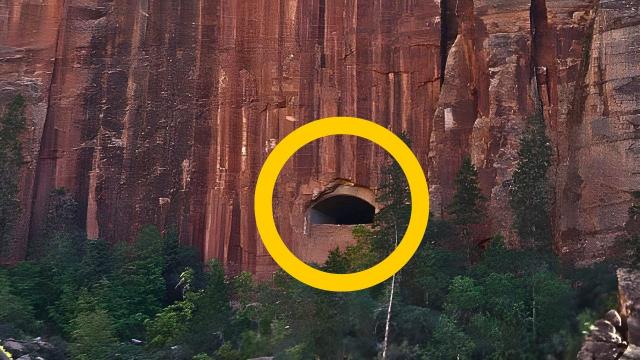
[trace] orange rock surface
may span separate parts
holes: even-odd
[[[478,169],[490,209],[486,235],[500,231],[514,247],[519,243],[511,227],[507,188],[517,160],[518,139],[527,116],[541,106],[554,148],[554,165],[550,174],[554,185],[553,220],[558,253],[580,263],[605,258],[624,227],[632,191],[640,189],[640,119],[640,0],[370,0],[47,0],[6,0],[0,3],[0,106],[20,91],[27,98],[29,130],[24,139],[26,162],[21,179],[22,214],[14,242],[0,254],[5,263],[24,259],[28,243],[41,230],[51,189],[65,187],[79,202],[89,237],[128,242],[144,223],[178,227],[181,241],[200,249],[204,258],[220,258],[230,270],[248,270],[265,277],[276,267],[260,243],[253,216],[252,191],[259,170],[270,149],[293,129],[320,117],[343,115],[367,118],[410,136],[416,154],[429,174],[434,214],[441,215],[452,195],[452,181],[463,156],[470,155]],[[311,144],[299,152],[284,170],[274,195],[276,219],[281,233],[293,251],[308,259],[321,259],[327,248],[309,246],[305,214],[311,202],[337,186],[376,190],[385,153],[365,140],[333,136]]]

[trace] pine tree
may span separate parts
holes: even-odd
[[[374,239],[374,244],[380,257],[386,257],[395,247],[396,237],[398,242],[408,226],[411,211],[409,186],[404,173],[397,161],[394,160],[381,170],[382,177],[377,200],[382,207],[375,217],[376,232]],[[410,142],[407,135],[403,133],[399,137],[410,146]]]
[[[193,309],[190,320],[185,333],[189,336],[185,340],[190,349],[198,353],[202,352],[210,353],[215,351],[224,344],[226,338],[232,330],[231,323],[230,292],[229,285],[225,277],[224,269],[218,261],[214,260],[209,262],[209,270],[206,274],[206,285],[199,295],[193,299]]]
[[[486,200],[481,191],[478,179],[478,173],[470,158],[466,157],[455,179],[455,193],[452,201],[449,207],[448,211],[452,218],[452,222],[457,229],[458,235],[465,247],[467,255],[468,262],[473,254],[473,236],[471,230],[472,225],[480,223],[484,215],[483,204]]]
[[[13,237],[15,224],[21,211],[21,207],[18,197],[18,187],[19,171],[23,164],[23,161],[20,137],[22,133],[26,128],[25,107],[25,101],[23,97],[18,94],[8,106],[6,112],[0,119],[0,249],[4,248]]]
[[[520,140],[520,148],[518,152],[519,160],[513,175],[513,181],[510,193],[510,204],[513,210],[514,218],[514,225],[522,242],[525,247],[541,250],[546,250],[550,248],[552,238],[549,211],[549,186],[547,173],[551,163],[552,150],[549,139],[546,134],[544,120],[541,114],[537,114],[529,118],[528,125]]]

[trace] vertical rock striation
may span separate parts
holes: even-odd
[[[484,237],[500,230],[515,247],[518,242],[511,229],[508,189],[517,158],[518,138],[526,118],[541,108],[556,152],[552,176],[555,190],[554,219],[558,251],[579,262],[605,256],[626,218],[630,190],[638,190],[634,117],[637,113],[638,25],[638,0],[453,0],[441,1],[277,0],[95,0],[37,1],[6,0],[0,4],[0,88],[2,104],[19,91],[28,97],[30,129],[25,138],[27,161],[22,176],[21,196],[23,212],[11,254],[3,250],[1,259],[10,262],[25,258],[28,240],[39,236],[50,191],[63,186],[80,202],[88,237],[130,241],[139,227],[147,223],[178,228],[181,241],[201,250],[204,258],[220,258],[231,270],[245,269],[266,277],[275,266],[258,239],[253,214],[253,187],[262,162],[278,141],[302,124],[321,117],[340,115],[363,117],[410,136],[417,156],[429,173],[434,213],[442,216],[452,195],[452,181],[463,156],[470,156],[479,169],[482,186],[489,200],[490,216]],[[350,137],[330,137],[311,143],[295,155],[282,172],[274,198],[274,211],[280,232],[292,250],[306,259],[322,257],[303,242],[308,234],[306,215],[310,202],[340,186],[376,190],[385,153],[367,141]]]
[[[558,244],[562,252],[579,262],[592,262],[610,256],[616,238],[624,233],[624,220],[632,198],[631,192],[638,190],[640,182],[640,167],[638,122],[640,117],[640,2],[631,0],[619,1],[600,0],[594,14],[592,34],[585,43],[584,55],[586,75],[581,89],[573,97],[581,106],[571,108],[566,129],[567,139],[565,143],[568,157],[559,159],[565,172],[565,180],[558,188]]]
[[[62,0],[52,0],[45,3],[14,1],[3,1],[0,6],[0,109],[7,105],[16,94],[21,93],[26,99],[26,113],[29,127],[24,135],[23,147],[25,163],[20,178],[20,191],[19,198],[22,204],[22,212],[15,230],[15,241],[0,250],[0,263],[16,261],[25,257],[27,249],[27,240],[32,208],[32,195],[34,190],[36,169],[42,143],[45,120],[54,101],[50,96],[51,90],[56,84],[53,73],[58,60],[58,40],[64,17],[65,8]]]

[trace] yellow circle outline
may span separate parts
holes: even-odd
[[[257,180],[254,199],[254,208],[256,224],[264,246],[278,265],[285,271],[298,280],[310,286],[327,291],[341,292],[362,290],[376,285],[388,279],[405,266],[419,247],[427,227],[429,215],[429,194],[426,178],[419,162],[409,147],[395,134],[374,122],[352,117],[332,117],[314,121],[295,130],[287,136],[273,149],[263,165]],[[309,266],[298,258],[289,250],[279,234],[273,216],[273,193],[279,173],[289,159],[303,146],[317,139],[333,135],[352,135],[367,139],[379,145],[394,157],[405,174],[411,194],[411,214],[409,223],[403,239],[389,256],[371,268],[356,273],[342,274],[328,273]]]

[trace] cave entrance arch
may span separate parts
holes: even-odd
[[[365,187],[350,185],[339,185],[328,188],[322,195],[317,197],[308,207],[306,222],[312,226],[331,225],[365,225],[373,223],[375,215],[379,210],[373,190]]]
[[[312,225],[330,224],[335,225],[348,225],[369,224],[373,223],[376,209],[372,204],[356,196],[350,195],[337,195],[325,198],[315,203],[309,210],[309,220]]]
[[[312,197],[303,210],[304,214],[303,234],[304,240],[297,243],[296,253],[308,263],[323,264],[331,251],[337,248],[344,249],[357,243],[353,232],[356,227],[361,226],[370,227],[373,222],[375,215],[380,209],[377,204],[375,192],[371,188],[351,184],[346,181],[337,180],[321,189],[315,188]]]

